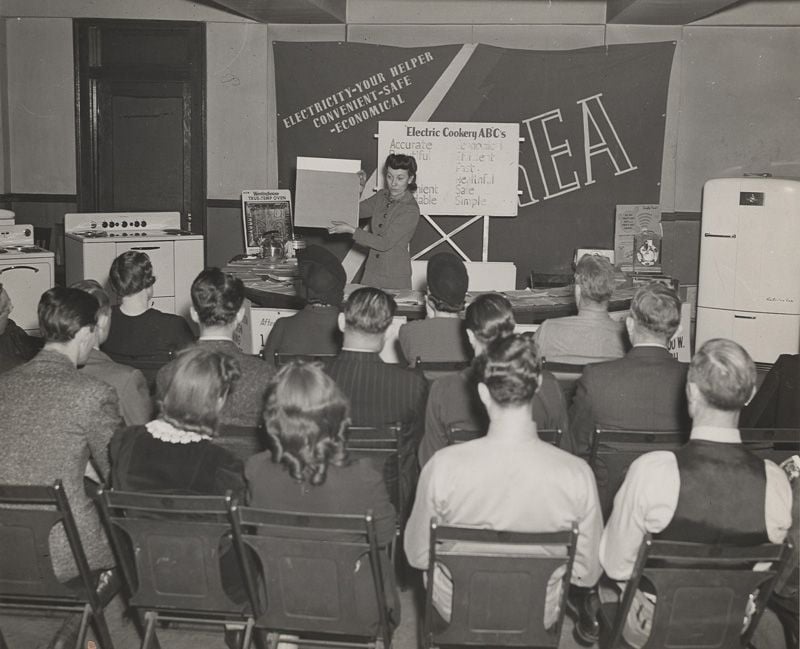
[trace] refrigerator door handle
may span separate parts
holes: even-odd
[[[734,314],[734,318],[755,320],[757,316],[752,316],[744,315]]]
[[[736,234],[720,234],[704,232],[704,237],[725,238],[734,239],[738,238]]]

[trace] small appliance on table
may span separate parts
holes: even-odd
[[[95,279],[107,289],[113,300],[114,295],[108,283],[110,266],[116,257],[129,250],[142,251],[150,257],[156,279],[151,306],[162,311],[182,315],[188,319],[191,302],[190,291],[191,283],[204,268],[204,237],[181,228],[180,212],[120,212],[116,213],[77,213],[65,215],[65,260],[67,285],[82,279]]]
[[[13,304],[13,311],[11,317],[15,323],[29,333],[38,333],[38,324],[37,307],[42,293],[54,286],[54,253],[34,245],[34,227],[28,224],[18,225],[0,225],[0,281],[10,297]]]

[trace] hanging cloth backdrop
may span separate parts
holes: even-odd
[[[615,205],[659,203],[667,92],[675,45],[671,42],[604,46],[568,51],[516,50],[483,45],[454,45],[406,48],[364,44],[328,42],[274,42],[280,187],[294,187],[297,156],[331,157],[360,159],[368,175],[376,172],[378,121],[516,122],[520,124],[519,212],[516,217],[491,220],[488,258],[492,261],[513,261],[517,267],[517,285],[524,287],[530,271],[570,273],[574,249],[581,247],[613,247]],[[453,238],[472,259],[480,259],[482,243],[481,227],[469,227]],[[441,237],[429,224],[421,222],[410,248],[413,255]],[[466,221],[467,217],[443,216],[435,220],[447,233]],[[418,156],[420,178],[425,174],[424,156]],[[345,242],[338,251],[343,256]]]

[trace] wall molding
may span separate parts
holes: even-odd
[[[209,198],[206,202],[207,207],[216,208],[232,208],[241,209],[241,199],[213,199]]]
[[[10,202],[57,203],[62,202],[71,203],[77,203],[77,194],[60,194],[38,193],[2,193],[0,196],[0,202]]]

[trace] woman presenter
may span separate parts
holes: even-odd
[[[416,182],[417,163],[414,157],[400,154],[389,154],[384,165],[385,182],[386,188],[359,204],[359,219],[371,219],[371,231],[355,227],[342,221],[333,221],[329,233],[351,233],[356,244],[369,249],[362,281],[365,285],[381,288],[411,289],[411,270],[409,243],[416,229],[420,216],[419,207],[413,195],[417,187]]]

